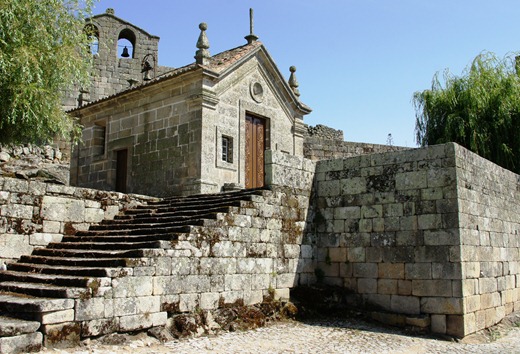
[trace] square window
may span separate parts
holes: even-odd
[[[233,140],[231,137],[227,136],[222,136],[222,161],[229,162],[227,163],[232,163],[233,161]]]

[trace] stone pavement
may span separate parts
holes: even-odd
[[[124,338],[125,342],[118,345],[102,344],[98,341],[89,341],[80,347],[68,349],[44,349],[41,353],[66,354],[120,354],[124,353],[141,354],[180,353],[326,353],[453,353],[520,353],[520,327],[513,326],[505,329],[493,329],[485,335],[482,333],[468,337],[461,342],[443,340],[425,336],[409,335],[397,329],[381,326],[355,319],[344,319],[338,320],[329,319],[304,322],[291,321],[274,323],[270,326],[244,332],[224,333],[214,336],[177,340],[161,344],[154,339],[142,335],[131,338]]]

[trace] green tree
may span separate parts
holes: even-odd
[[[58,136],[69,138],[78,131],[74,122],[61,108],[62,93],[75,85],[87,86],[92,56],[88,50],[89,39],[84,30],[86,18],[90,15],[94,0],[0,0],[0,143],[42,143],[47,142]]]
[[[438,73],[433,77],[431,89],[415,93],[413,98],[416,114],[416,140],[422,146],[451,142],[455,142],[509,170],[520,173],[520,89],[519,66],[512,54],[500,60],[493,53],[485,52],[476,57],[460,77],[452,75],[447,69],[444,73],[442,83]]]

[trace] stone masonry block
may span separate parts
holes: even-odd
[[[39,316],[39,321],[43,324],[53,324],[66,322],[70,322],[74,321],[75,313],[74,314],[74,309],[68,309],[66,310],[56,311],[40,313]]]
[[[412,294],[416,296],[443,296],[448,297],[452,296],[452,280],[412,280]]]
[[[408,263],[406,264],[405,265],[405,275],[406,279],[432,279],[432,264],[430,263]]]
[[[31,220],[33,215],[33,205],[11,204],[5,204],[0,206],[0,215],[13,218],[26,219]]]
[[[337,219],[359,219],[361,215],[361,208],[358,206],[350,206],[348,207],[339,207],[334,209],[334,218]]]
[[[136,308],[137,314],[146,314],[160,312],[161,301],[160,300],[160,296],[148,296],[144,297],[140,297],[136,298]]]
[[[131,277],[117,278],[112,280],[113,288],[113,297],[132,297],[147,296],[152,295],[154,289],[153,284],[153,277],[149,276],[135,276]]]
[[[391,309],[393,312],[409,314],[420,314],[420,299],[415,296],[409,296],[391,295]]]
[[[181,291],[181,278],[178,276],[154,276],[153,279],[153,295],[170,295],[179,294]]]
[[[61,346],[74,346],[79,344],[81,336],[81,322],[66,322],[68,323],[52,324],[43,325],[40,329],[44,334],[44,344],[46,347]]]
[[[405,277],[405,264],[403,263],[379,263],[378,266],[378,278],[395,279],[404,279]]]
[[[329,257],[331,262],[345,262],[347,259],[347,249],[343,247],[341,248],[329,248]]]
[[[60,233],[61,229],[61,223],[57,221],[51,221],[43,220],[43,233],[47,233],[54,234]]]
[[[462,272],[460,263],[445,262],[443,263],[432,263],[432,279],[462,279]]]
[[[118,332],[119,330],[119,322],[118,318],[112,318],[108,319],[101,319],[97,320],[85,321],[81,322],[81,335],[83,338],[88,337],[93,337],[111,333]]]
[[[479,281],[479,290],[480,294],[492,293],[497,291],[497,278],[480,278]]]
[[[422,215],[418,215],[418,228],[422,230],[439,229],[442,227],[442,219],[440,214],[426,214]],[[455,241],[450,241],[453,242]]]
[[[421,189],[428,188],[428,175],[426,171],[419,171],[417,172],[412,172],[400,173],[396,174],[395,181],[396,185],[395,186],[397,190]]]
[[[125,316],[120,317],[120,322],[119,326],[121,331],[135,331],[158,326],[162,326],[166,324],[167,320],[167,312],[157,312],[159,313],[144,314]]]
[[[361,205],[361,218],[381,218],[383,215],[383,209],[382,205],[366,205],[368,206],[363,205],[362,207]]]
[[[377,278],[378,276],[378,267],[377,263],[354,263],[353,266],[353,276],[359,278]]]
[[[137,312],[137,298],[133,297],[128,297],[130,298],[114,298],[113,301],[113,315],[118,316],[122,316],[135,315]]]
[[[357,282],[358,293],[363,294],[377,294],[377,279],[369,278],[359,278]]]
[[[390,311],[391,309],[391,297],[390,295],[378,294],[372,293],[374,294],[368,294],[364,295],[364,297],[370,306],[370,307],[386,311]]]
[[[200,294],[200,308],[206,310],[212,310],[218,308],[219,304],[220,295],[221,294],[212,292],[210,293],[204,293]]]
[[[462,306],[463,300],[460,298],[438,297],[423,297],[420,299],[421,305],[421,313],[442,314],[462,314],[463,309]]]
[[[105,214],[103,210],[102,209],[90,208],[86,208],[85,211],[85,222],[90,223],[97,223],[101,222],[104,218]]]
[[[350,247],[352,248],[347,248],[347,261],[355,263],[368,261],[366,251],[367,253],[367,249],[364,247]]]
[[[75,300],[75,321],[83,321],[96,319],[100,319],[105,317],[105,305],[110,304],[111,306],[111,299],[97,298],[93,298],[89,299],[79,299]]]
[[[447,326],[446,321],[446,315],[438,315],[432,314],[431,317],[431,331],[434,333],[445,334]]]
[[[40,351],[42,347],[43,336],[41,332],[33,332],[35,333],[23,334],[16,336],[4,337],[0,337],[0,354],[6,354],[19,353]]]
[[[381,294],[397,294],[398,292],[398,281],[395,279],[378,279],[378,293]]]
[[[68,198],[49,196],[44,196],[41,209],[41,217],[46,220],[70,222],[76,222],[80,223],[85,221],[85,207],[83,201]]]
[[[412,281],[410,280],[398,280],[398,294],[401,295],[411,295],[412,293]]]
[[[181,285],[181,293],[188,293],[207,292],[211,290],[211,284],[209,275],[189,275],[185,276],[182,276],[180,280],[181,282],[180,287]]]

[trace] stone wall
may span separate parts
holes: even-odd
[[[520,176],[502,168],[456,145],[455,153],[457,169],[457,190],[459,210],[460,247],[449,256],[460,263],[460,270],[463,276],[462,293],[464,304],[462,317],[458,318],[462,332],[469,333],[494,325],[510,312],[520,311]]]
[[[461,337],[497,322],[513,309],[520,299],[518,288],[519,216],[516,212],[520,199],[518,193],[518,176],[503,170],[455,144],[447,144],[422,149],[362,156],[318,162],[316,172],[316,214],[314,218],[318,247],[317,279],[328,284],[341,286],[352,292],[350,300],[354,304],[379,311],[376,317],[390,319],[393,324],[408,324],[428,328],[432,331]],[[399,315],[387,316],[385,312]]]
[[[45,246],[51,242],[59,242],[65,234],[70,234],[78,230],[86,230],[91,223],[97,223],[105,219],[111,219],[123,209],[144,203],[152,198],[141,196],[132,196],[115,193],[66,186],[35,181],[28,181],[20,179],[0,177],[0,243],[2,251],[0,255],[0,261],[10,262],[20,258],[20,256],[30,254],[34,248]]]
[[[127,150],[127,188],[126,192],[159,196],[178,194],[195,194],[200,192],[201,149],[202,114],[200,105],[192,105],[188,98],[198,92],[197,76],[188,76],[183,80],[174,81],[170,80],[161,85],[150,86],[143,88],[145,95],[141,95],[138,90],[122,98],[116,103],[107,103],[106,107],[93,107],[92,111],[87,111],[82,119],[83,129],[83,143],[74,148],[71,160],[71,185],[108,190],[116,190],[117,160],[117,151]]]
[[[24,145],[0,145],[0,176],[5,177],[15,177],[29,180],[29,179],[69,185],[69,155],[70,151],[62,152],[59,147],[47,145],[41,147],[30,144]]]
[[[386,145],[351,142],[339,140],[325,139],[321,137],[309,136],[305,138],[304,145],[304,155],[305,157],[314,161],[342,158],[378,153],[405,150],[409,148]]]

